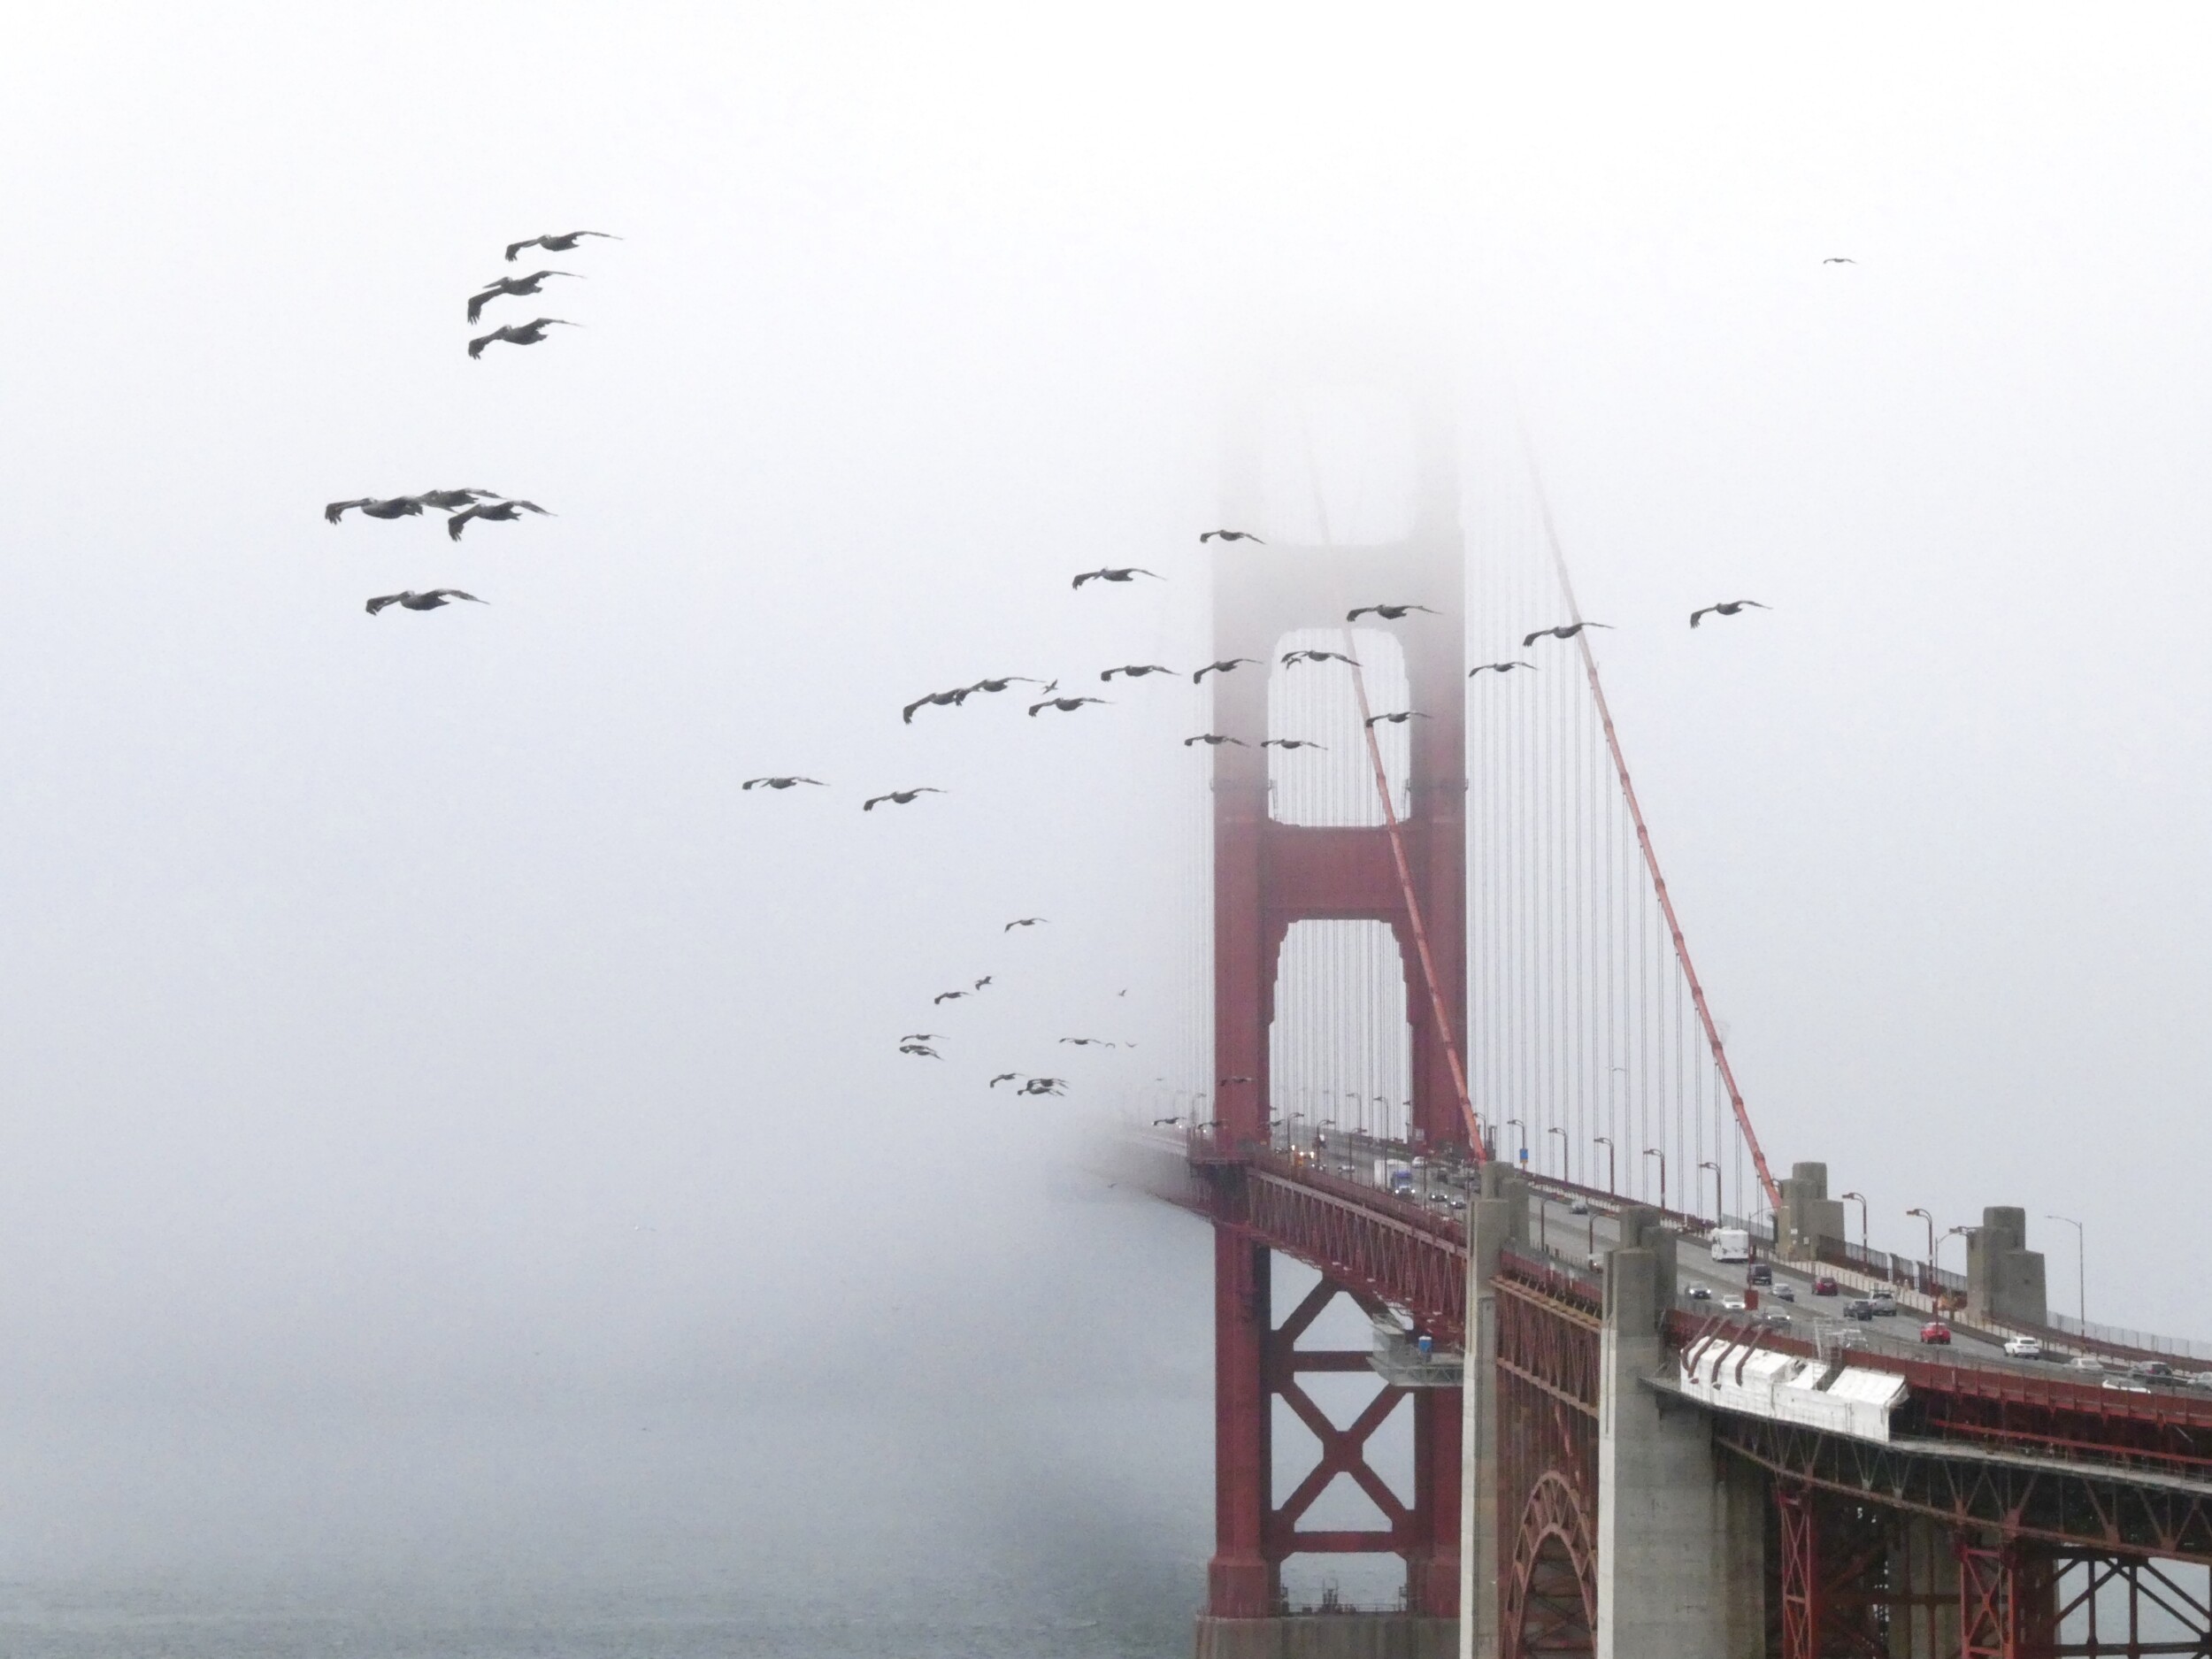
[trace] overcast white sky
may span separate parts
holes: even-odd
[[[683,1387],[881,1319],[890,1290],[1029,1308],[1024,1251],[1051,1212],[1004,1199],[1056,1156],[1064,1121],[976,1090],[977,1068],[1038,1070],[1073,1022],[1174,1049],[1190,1017],[1172,896],[1205,775],[1165,703],[1052,726],[998,704],[901,728],[900,703],[987,672],[1074,673],[1194,641],[1230,345],[1262,329],[1420,323],[1477,409],[1516,408],[1535,434],[1623,727],[1675,886],[1768,1147],[1875,1195],[1875,1242],[1916,1247],[1904,1209],[2026,1205],[2061,1306],[2074,1283],[2050,1210],[2088,1222],[2092,1317],[2212,1335],[2197,1293],[2208,1239],[2208,780],[2212,108],[2202,10],[1480,6],[50,6],[16,19],[0,70],[8,254],[0,263],[0,480],[12,601],[0,615],[0,1386],[20,1398],[506,1391],[554,1344],[575,1387]],[[588,327],[469,362],[461,307],[514,237],[587,225],[623,235],[545,262],[584,273],[542,308]],[[536,498],[559,516],[446,541],[434,522],[322,524],[326,500],[472,485]],[[942,1075],[889,1050],[937,991],[990,972],[1006,989]],[[1694,653],[1680,615],[1744,593],[1773,613]],[[1169,570],[1167,588],[1069,595],[1067,574],[1110,559]],[[368,594],[462,585],[490,605],[365,618]],[[1127,1056],[1079,1061],[1093,1103],[1154,1075]],[[923,782],[954,793],[863,818],[861,795]],[[742,795],[741,778],[789,769],[836,790]]]

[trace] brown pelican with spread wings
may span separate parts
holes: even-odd
[[[411,590],[371,598],[366,602],[367,613],[373,616],[394,604],[411,611],[429,611],[443,607],[452,599],[480,603],[488,603],[460,589],[441,588],[419,593]]]
[[[872,811],[875,805],[887,802],[902,806],[911,803],[923,793],[947,793],[941,789],[931,787],[921,787],[905,790],[895,790],[864,801],[864,811]]]
[[[521,250],[534,246],[552,253],[565,253],[575,250],[582,238],[588,237],[616,240],[624,239],[612,234],[587,230],[580,230],[568,233],[549,234],[524,240],[507,245],[505,252],[506,262],[514,263]]]
[[[1030,706],[1027,711],[1032,718],[1047,707],[1064,712],[1071,712],[1086,704],[1110,705],[1107,700],[1087,696],[1050,698]]]
[[[1724,617],[1732,618],[1746,607],[1763,609],[1772,608],[1755,601],[1747,599],[1717,603],[1694,611],[1690,618],[1690,626],[1695,628],[1700,626],[1702,618],[1709,614],[1718,614]]]
[[[1207,673],[1233,672],[1237,666],[1248,664],[1257,665],[1258,659],[1238,657],[1213,662],[1193,673],[1193,684],[1201,683]]]
[[[326,522],[338,524],[346,511],[357,509],[366,517],[387,520],[421,514],[426,498],[420,496],[403,496],[390,498],[360,498],[327,503],[324,510]]]
[[[1417,604],[1374,604],[1351,610],[1347,616],[1347,622],[1357,622],[1363,615],[1373,614],[1386,621],[1395,621],[1402,619],[1410,612],[1417,611],[1431,615],[1441,614],[1427,607]]]
[[[764,787],[777,791],[786,790],[801,784],[826,787],[821,780],[797,775],[761,776],[743,781],[741,787],[742,791],[749,791],[757,787]]]
[[[1121,567],[1118,568],[1106,568],[1078,574],[1071,582],[1071,588],[1079,589],[1088,581],[1101,580],[1111,583],[1127,583],[1139,575],[1152,577],[1156,580],[1166,580],[1149,571],[1138,567]]]
[[[473,359],[480,359],[488,344],[503,342],[526,347],[542,342],[547,337],[546,329],[553,326],[583,326],[565,319],[541,317],[529,323],[506,326],[468,342],[468,355]]]
[[[495,280],[468,300],[466,320],[471,326],[478,323],[484,307],[493,300],[502,297],[534,296],[540,292],[543,280],[557,276],[584,280],[577,273],[549,269],[536,272],[526,276],[512,276]]]
[[[1592,621],[1579,621],[1533,631],[1524,637],[1523,643],[1524,649],[1531,648],[1540,638],[1550,637],[1563,641],[1573,639],[1586,628],[1601,628],[1609,629],[1611,626]]]
[[[510,522],[515,520],[519,513],[526,511],[541,516],[553,516],[549,511],[530,501],[511,499],[472,504],[449,517],[447,528],[449,538],[455,541],[460,540],[468,521],[477,520]]]

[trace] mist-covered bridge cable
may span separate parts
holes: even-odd
[[[1434,1025],[1446,1056],[1456,1098],[1477,1166],[1487,1161],[1479,1123],[1472,1108],[1464,1067],[1439,982],[1402,838],[1402,826],[1394,806],[1360,665],[1347,630],[1345,655],[1350,659],[1354,689],[1394,861]]]
[[[1778,1188],[1765,1159],[1692,959],[1647,829],[1602,688],[1586,630],[1574,635],[1613,764],[1645,865],[1719,1079],[1726,1092],[1768,1203],[1778,1211],[1782,1203]],[[1535,501],[1562,595],[1572,622],[1583,620],[1528,434],[1524,427],[1520,435]],[[1694,1212],[1694,1200],[1686,1208]]]

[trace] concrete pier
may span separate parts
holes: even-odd
[[[1759,1659],[1763,1652],[1763,1534],[1755,1480],[1744,1480],[1722,1469],[1704,1414],[1642,1385],[1669,1368],[1659,1322],[1674,1293],[1671,1239],[1660,1232],[1655,1213],[1632,1207],[1621,1215],[1623,1246],[1607,1257],[1601,1336],[1596,1647],[1597,1659]]]

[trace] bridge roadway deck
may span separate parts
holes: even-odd
[[[2187,1382],[2108,1378],[2002,1354],[2002,1333],[1953,1319],[1950,1348],[1921,1345],[1916,1315],[1859,1322],[1842,1317],[1840,1298],[1814,1297],[1810,1268],[1770,1262],[1776,1282],[1758,1312],[1727,1306],[1751,1291],[1744,1264],[1712,1263],[1701,1237],[1686,1229],[1679,1236],[1674,1305],[1668,1317],[1669,1344],[1678,1350],[1702,1335],[1729,1327],[1762,1347],[1811,1356],[1850,1349],[1854,1363],[1902,1373],[1911,1387],[1911,1433],[2039,1461],[2087,1462],[2185,1483],[2212,1502],[2212,1392]],[[1438,1160],[1421,1164],[1409,1194],[1388,1189],[1389,1163],[1410,1161],[1403,1146],[1340,1139],[1228,1149],[1202,1136],[1145,1137],[1160,1154],[1176,1153],[1186,1171],[1180,1189],[1155,1189],[1404,1310],[1443,1344],[1463,1340],[1466,1249],[1464,1208],[1477,1192],[1475,1171]],[[1607,1200],[1530,1176],[1529,1240],[1520,1249],[1597,1287],[1594,1266],[1617,1238]],[[1785,1316],[1787,1325],[1763,1323],[1770,1312]]]

